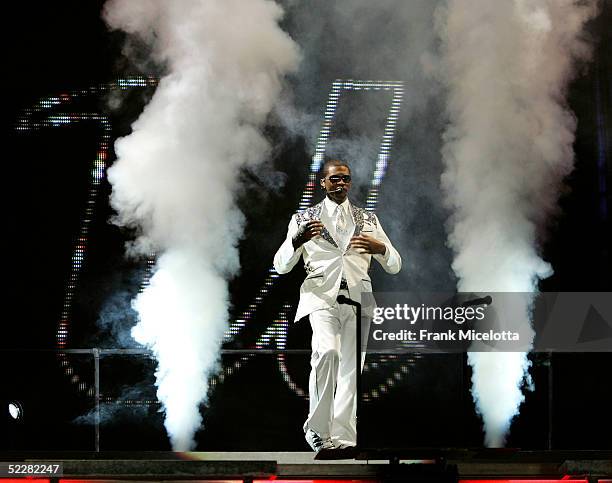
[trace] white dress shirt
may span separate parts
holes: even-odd
[[[324,208],[321,214],[321,220],[325,226],[330,227],[329,231],[332,236],[342,250],[346,250],[355,228],[355,224],[351,212],[350,204],[347,197],[343,203],[338,205],[327,197],[323,200]],[[338,209],[342,210],[346,221],[345,236],[338,232],[337,221],[337,211]]]

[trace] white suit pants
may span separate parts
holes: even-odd
[[[310,314],[310,321],[312,329],[312,343],[311,370],[309,382],[309,414],[304,426],[304,431],[311,429],[324,437],[330,436],[335,445],[355,445],[356,440],[356,317],[354,308],[348,305],[335,303],[333,307],[316,311]],[[347,290],[340,293],[348,296]]]

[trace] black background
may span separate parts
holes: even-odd
[[[4,11],[7,28],[3,30],[5,48],[3,130],[3,193],[6,273],[0,365],[0,401],[19,400],[24,409],[24,420],[16,423],[1,415],[0,449],[93,450],[93,432],[90,414],[94,401],[61,367],[54,352],[55,335],[74,243],[84,205],[99,127],[86,123],[28,134],[15,131],[15,123],[21,113],[43,98],[111,82],[128,73],[137,73],[121,56],[122,34],[108,32],[100,18],[101,1],[73,1],[6,4]],[[609,193],[602,198],[599,187],[603,179],[610,186],[610,149],[612,85],[611,35],[612,13],[609,2],[603,2],[603,12],[589,27],[597,43],[593,63],[571,86],[569,102],[577,117],[576,166],[561,201],[562,214],[551,228],[542,254],[555,267],[555,274],[540,285],[543,291],[611,291]],[[363,439],[368,446],[482,446],[482,432],[469,393],[469,370],[462,355],[436,355],[410,361],[384,360],[363,376],[366,388],[376,387],[403,364],[409,374],[374,401],[364,403]],[[526,402],[513,425],[507,445],[531,449],[611,448],[609,354],[559,354],[534,356],[532,372],[537,390],[526,394]],[[308,402],[291,391],[279,372],[275,356],[256,355],[212,391],[209,405],[203,409],[205,427],[198,435],[198,450],[307,450],[300,430]],[[273,161],[276,170],[287,175],[283,189],[264,194],[260,182],[246,174],[246,188],[239,202],[249,221],[241,248],[242,273],[231,285],[235,317],[258,292],[306,180],[309,158],[304,140],[294,139],[283,142]],[[137,291],[146,265],[123,259],[123,242],[128,235],[109,223],[108,186],[104,181],[97,203],[84,272],[75,294],[69,348],[114,347],[119,342],[96,324],[101,307],[119,291],[126,300]],[[104,412],[100,444],[104,450],[169,450],[158,403],[154,403],[153,361],[142,357],[111,356],[101,359],[101,375]],[[271,292],[269,300],[231,348],[251,347],[284,301],[294,302],[301,274],[297,270]],[[153,89],[136,89],[119,110],[109,113],[114,137],[125,135]],[[291,355],[286,357],[291,376],[302,389],[307,385],[308,355]],[[400,281],[387,281],[376,271],[373,282],[390,290],[421,286],[418,274],[409,273]],[[90,386],[94,367],[89,356],[70,356],[74,372]],[[308,349],[309,328],[304,324],[290,328],[289,347]],[[455,283],[446,258],[431,260],[440,276],[440,289]],[[106,109],[104,95],[85,97],[73,106],[95,112]],[[382,216],[392,217],[404,208],[382,197]],[[433,254],[444,250],[443,237],[431,236],[442,241],[412,247]],[[410,227],[441,234],[442,225]],[[415,202],[414,208],[429,213],[426,198]],[[608,163],[602,172],[597,163],[602,154]],[[277,128],[269,130],[270,139],[282,137]],[[228,367],[237,356],[226,356],[223,361]],[[401,179],[398,166],[389,176]],[[602,217],[602,203],[608,210],[607,219]],[[256,236],[266,226],[266,239]]]

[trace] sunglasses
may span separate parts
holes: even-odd
[[[351,178],[352,179],[350,175],[333,175],[326,178],[332,183],[337,183],[341,181],[341,179],[344,183],[348,183],[351,182]]]

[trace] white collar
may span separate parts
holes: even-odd
[[[337,207],[340,205],[345,214],[350,214],[350,204],[347,196],[344,202],[339,205],[331,200],[326,195],[324,201],[324,205],[327,211],[328,216],[331,217],[333,216]]]

